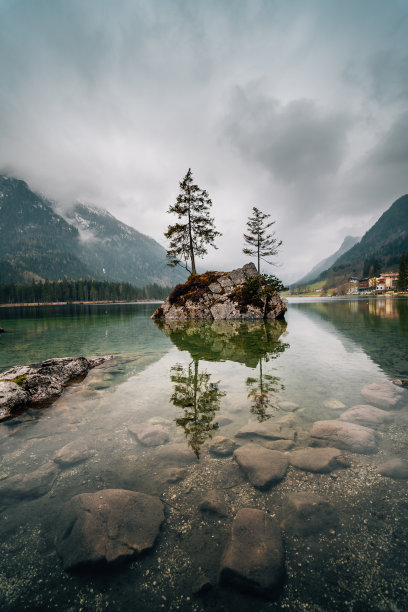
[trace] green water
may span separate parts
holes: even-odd
[[[82,383],[67,388],[61,398],[46,410],[31,410],[0,425],[0,480],[30,472],[52,460],[58,450],[73,439],[85,439],[92,453],[86,461],[62,470],[48,493],[3,509],[0,515],[0,610],[130,610],[359,610],[408,610],[407,559],[408,498],[405,481],[379,476],[377,466],[390,457],[408,458],[407,398],[402,398],[392,424],[379,428],[379,451],[374,456],[345,453],[351,467],[331,474],[315,474],[290,468],[284,480],[264,492],[252,487],[232,457],[215,458],[207,452],[207,444],[215,434],[234,438],[239,428],[251,421],[276,421],[288,424],[297,431],[296,447],[308,446],[310,427],[315,420],[339,418],[339,411],[329,407],[334,399],[349,407],[362,403],[361,387],[376,380],[408,377],[408,301],[366,301],[291,301],[285,321],[271,324],[226,322],[182,325],[156,325],[149,317],[156,306],[145,304],[0,310],[0,325],[8,331],[0,336],[0,371],[17,364],[35,363],[51,357],[114,354],[116,359],[92,371]],[[166,519],[153,550],[137,560],[103,572],[65,573],[54,544],[62,505],[75,494],[108,488],[124,488],[161,496],[166,505]],[[272,603],[216,586],[220,557],[228,539],[232,518],[240,507],[258,507],[283,521],[287,495],[299,491],[318,493],[333,503],[339,514],[339,528],[333,533],[324,530],[312,537],[299,537],[284,531],[287,579],[278,600]],[[166,461],[160,458],[160,447],[145,447],[129,435],[128,427],[154,417],[168,419],[169,444],[180,443],[198,458],[179,483],[165,483]],[[200,498],[211,488],[222,493],[228,510],[226,518],[199,511]],[[193,584],[202,572],[214,586],[204,596],[193,595]],[[278,407],[284,401],[299,405],[293,412]]]

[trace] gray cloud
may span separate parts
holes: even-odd
[[[347,140],[347,133],[353,122],[351,115],[346,112],[321,111],[313,100],[294,100],[285,105],[281,104],[279,100],[267,97],[256,85],[238,89],[233,97],[231,106],[228,110],[228,118],[226,134],[242,156],[252,158],[267,169],[274,178],[290,184],[301,181],[306,183],[320,181],[328,175],[336,174],[340,167],[346,152]]]
[[[346,233],[359,234],[404,191],[405,142],[407,101],[406,52],[408,6],[399,0],[363,0],[339,3],[269,0],[196,0],[69,0],[1,0],[0,9],[0,168],[28,181],[33,188],[67,206],[77,199],[103,206],[125,222],[163,242],[163,232],[171,219],[164,213],[177,194],[178,182],[191,165],[198,183],[209,190],[214,202],[214,216],[223,235],[217,252],[210,253],[204,264],[216,269],[241,264],[242,232],[253,204],[273,215],[278,236],[285,240],[280,259],[282,276],[300,276],[317,261],[337,249]]]

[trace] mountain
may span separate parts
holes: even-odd
[[[88,279],[116,281],[127,281],[137,286],[153,283],[171,286],[186,280],[186,273],[181,270],[169,268],[166,264],[166,250],[157,242],[118,220],[105,210],[95,207],[78,204],[64,218],[56,212],[53,203],[30,190],[25,181],[0,175],[0,282],[24,282],[47,279],[51,280],[68,279]]]
[[[399,260],[403,251],[408,251],[408,195],[404,195],[398,199],[386,210],[375,224],[368,230],[359,243],[355,244],[352,248],[338,258],[336,262],[327,270],[320,275],[319,279],[346,279],[351,276],[359,277],[368,275],[373,266],[379,271],[392,271],[398,269]]]
[[[330,256],[322,260],[312,268],[312,270],[301,279],[295,283],[291,284],[294,288],[300,285],[304,285],[309,283],[313,283],[319,276],[323,272],[332,266],[336,262],[339,257],[345,253],[360,241],[360,237],[347,236],[338,250]]]
[[[159,243],[118,220],[105,210],[93,206],[78,204],[66,216],[67,221],[78,230],[80,237],[80,258],[100,274],[106,278],[118,280],[127,280],[137,287],[152,283],[169,286],[186,280],[186,273],[170,268],[166,262],[166,251]]]

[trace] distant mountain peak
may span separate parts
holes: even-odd
[[[0,250],[0,282],[25,282],[28,278],[58,280],[66,277],[70,279],[93,278],[97,280],[126,281],[138,286],[154,283],[170,286],[186,281],[186,273],[181,269],[174,269],[167,266],[165,249],[154,240],[118,220],[106,210],[91,204],[77,203],[72,210],[61,215],[56,210],[56,205],[39,194],[33,192],[24,181],[7,176],[0,176],[0,229],[1,233]]]
[[[323,272],[329,268],[335,263],[338,258],[350,249],[357,243],[360,241],[360,237],[355,237],[348,235],[344,239],[339,249],[334,253],[328,257],[322,260],[312,268],[312,270],[308,273],[301,279],[295,283],[292,284],[292,286],[296,286],[313,283]]]

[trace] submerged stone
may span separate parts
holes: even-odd
[[[236,437],[248,438],[255,437],[260,437],[274,440],[279,439],[294,440],[296,436],[296,431],[285,424],[266,421],[261,423],[253,421],[244,426],[236,433]]]
[[[260,444],[266,448],[273,450],[283,451],[282,452],[291,450],[295,444],[292,440],[288,440],[284,439],[274,440],[260,439]]]
[[[202,499],[200,503],[200,510],[206,512],[224,517],[228,515],[227,507],[223,496],[220,491],[214,489],[207,492]]]
[[[142,444],[150,447],[155,446],[159,446],[165,443],[169,440],[169,436],[168,432],[165,428],[160,425],[156,425],[148,423],[141,423],[129,427],[129,432]]]
[[[398,458],[394,458],[387,461],[382,465],[379,466],[378,470],[381,475],[396,479],[408,479],[408,461]]]
[[[237,445],[234,441],[226,437],[222,436],[216,436],[208,445],[208,449],[210,453],[214,456],[219,457],[223,457],[232,455]]]
[[[374,430],[357,424],[338,420],[324,420],[315,422],[312,427],[310,433],[312,439],[312,443],[319,446],[333,446],[337,448],[358,453],[372,453],[377,451],[377,445]]]
[[[115,563],[132,558],[153,547],[164,518],[163,505],[159,498],[142,493],[119,489],[106,489],[92,493],[77,494],[65,506],[58,523],[57,551],[62,560],[65,569],[72,569],[82,566]]]
[[[54,462],[57,463],[63,467],[67,467],[83,461],[89,457],[90,453],[87,443],[84,439],[77,439],[67,444],[58,451],[54,458]]]
[[[247,444],[235,450],[234,455],[235,459],[246,474],[250,482],[256,487],[265,488],[283,479],[288,468],[289,463],[287,458],[282,452],[271,450],[255,444]]]
[[[362,425],[369,425],[373,426],[380,425],[384,423],[388,423],[393,421],[393,416],[388,412],[382,409],[369,405],[356,405],[346,411],[339,416],[340,420],[356,423]]]
[[[289,460],[291,465],[299,469],[312,472],[323,473],[330,472],[339,467],[344,467],[344,460],[342,461],[343,454],[340,450],[333,448],[317,448],[307,447],[292,452],[289,456]]]
[[[242,591],[251,593],[269,598],[275,597],[283,583],[285,574],[283,544],[279,524],[263,511],[253,508],[242,508],[237,513],[232,524],[230,540],[224,552],[220,565],[219,580],[222,585],[227,585]]]
[[[361,391],[361,394],[365,401],[387,410],[394,408],[404,392],[402,388],[386,380],[380,380],[364,386]]]
[[[53,463],[47,463],[38,469],[28,474],[22,475],[16,475],[0,481],[0,508],[4,509],[8,506],[23,501],[27,501],[45,495],[50,489],[56,478],[58,471],[57,466]]]
[[[338,527],[339,522],[337,512],[331,503],[317,495],[306,493],[297,493],[288,497],[284,511],[284,516],[283,525],[284,529],[298,536],[310,536],[325,531],[329,531]]]
[[[184,443],[176,444],[169,444],[159,449],[156,454],[156,458],[161,462],[165,462],[167,466],[184,466],[199,462],[193,451]]]
[[[291,412],[298,410],[300,406],[296,403],[291,401],[281,400],[282,401],[278,401],[278,407],[282,410],[286,411]]]

